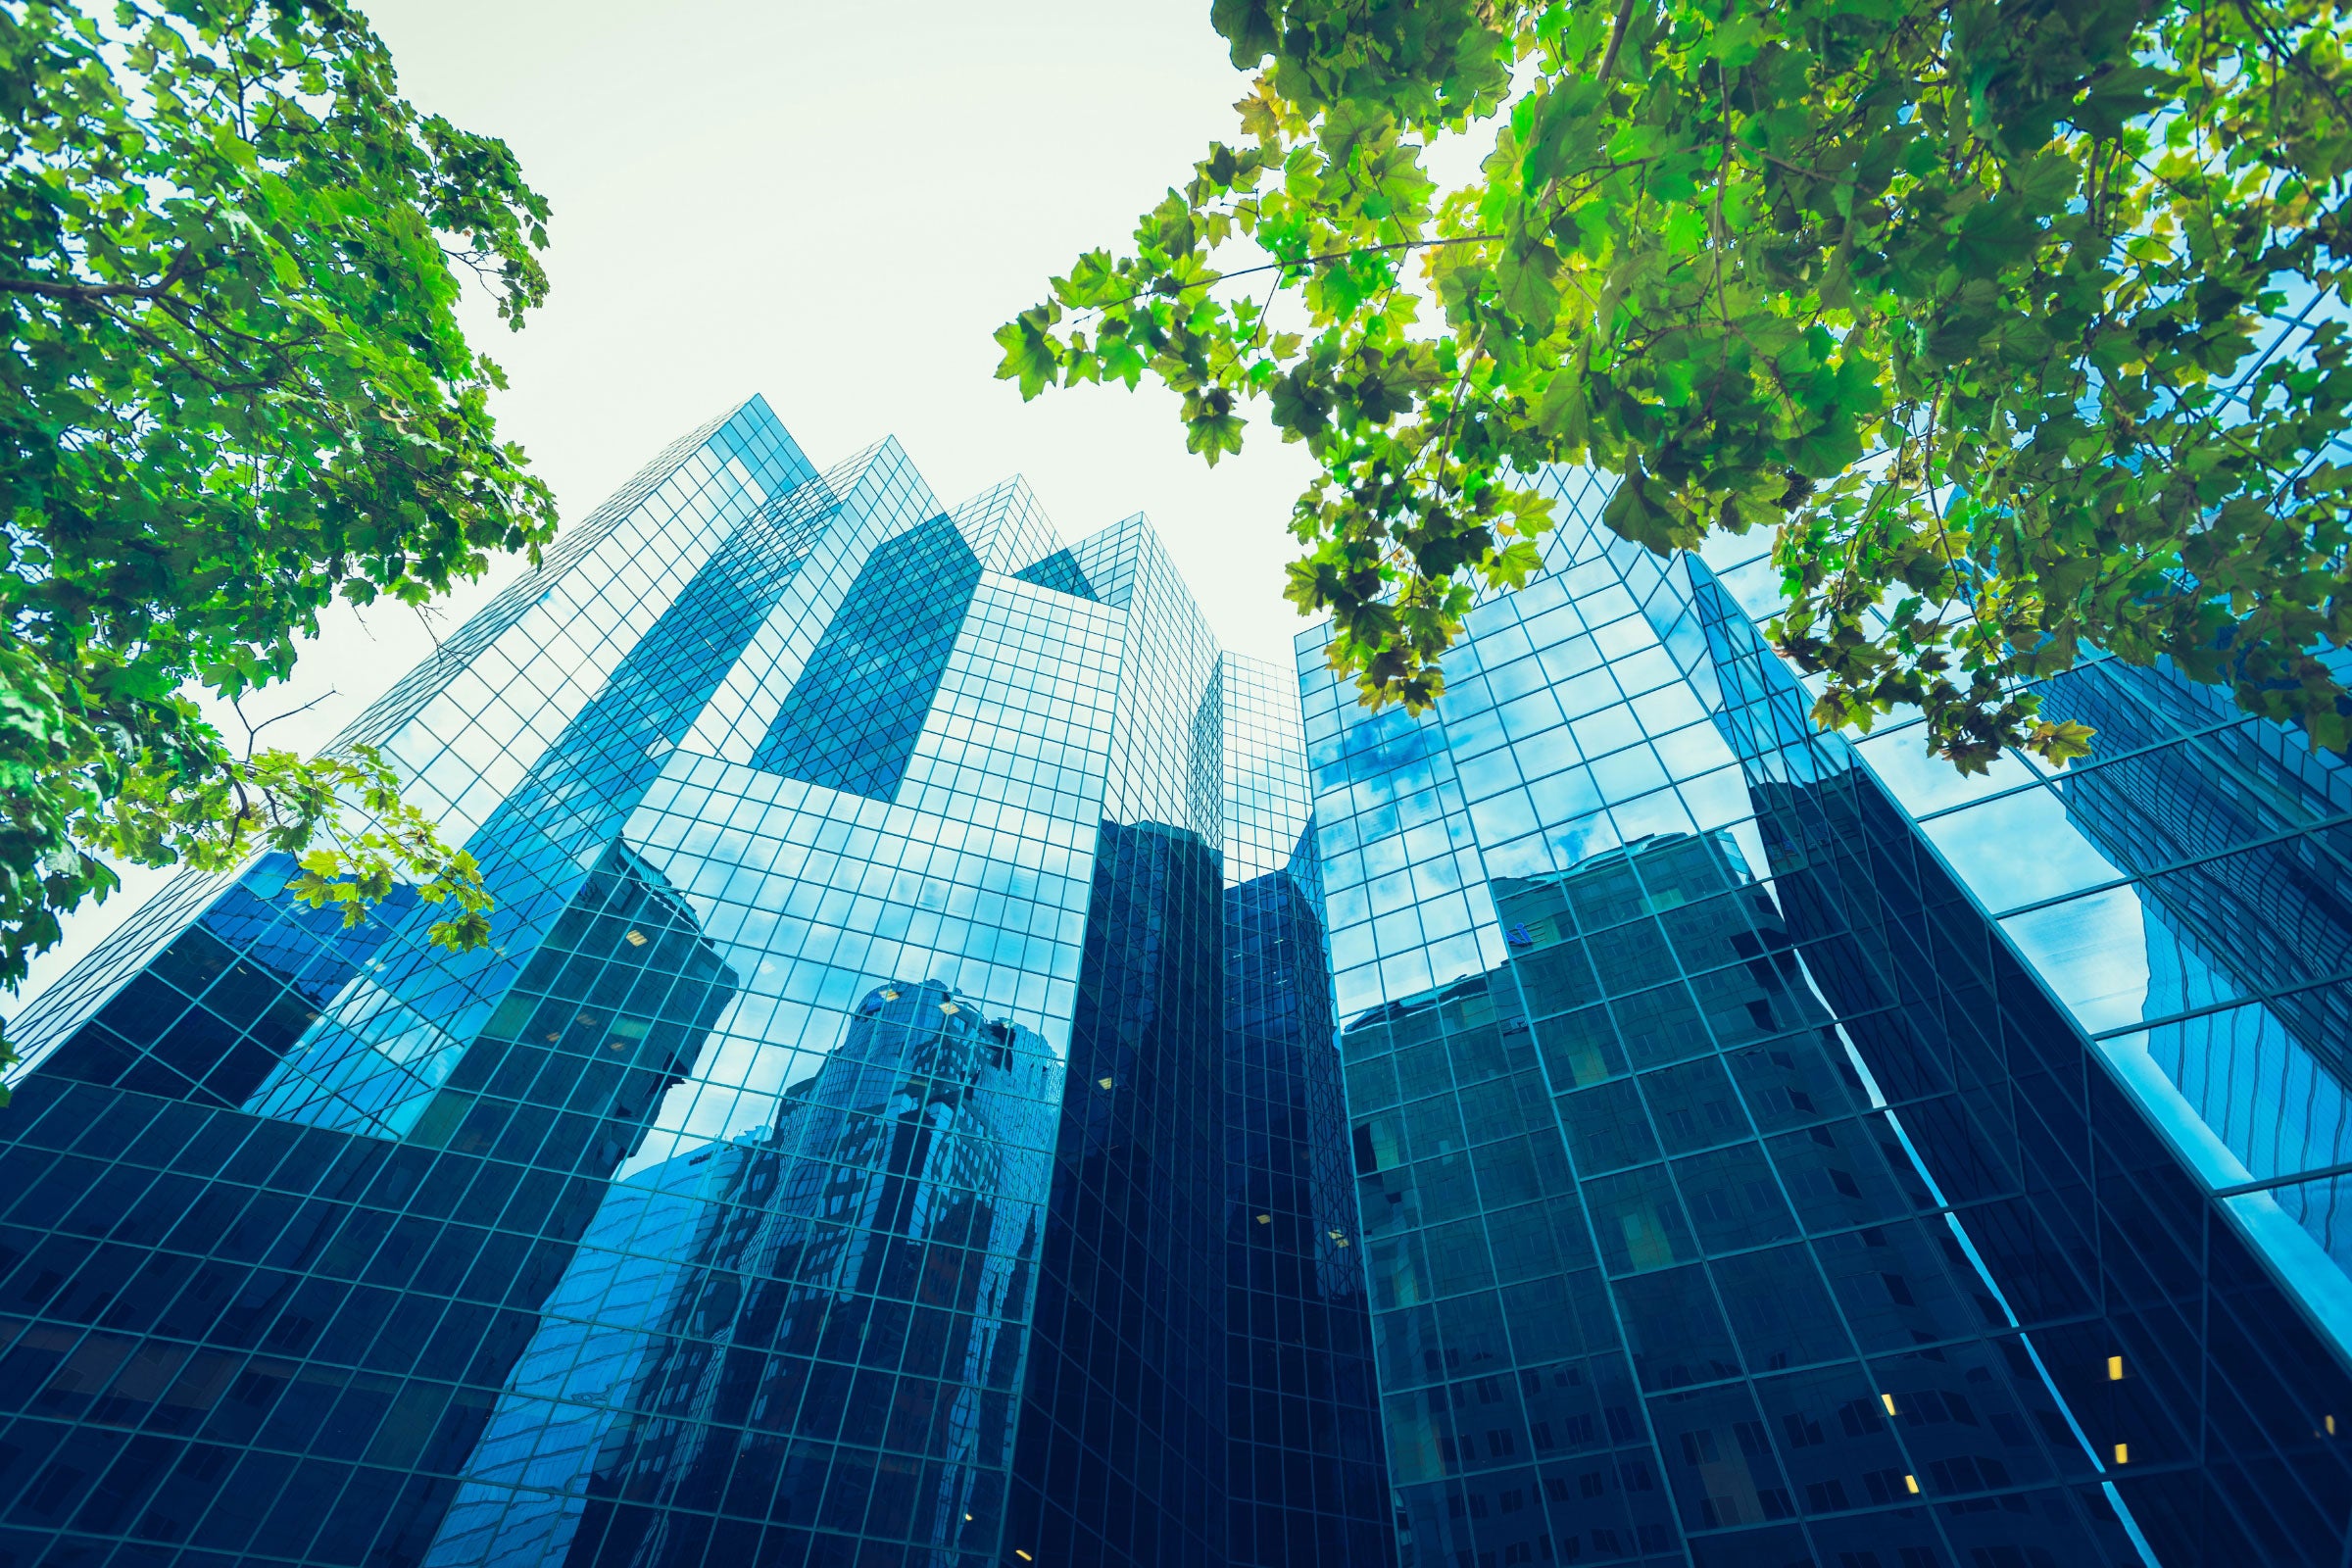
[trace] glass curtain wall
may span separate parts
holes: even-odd
[[[2339,1561],[2346,1534],[2344,1313],[2329,1212],[2303,1200],[2335,1152],[2327,978],[2345,924],[2333,886],[2339,758],[2313,758],[2291,734],[2211,710],[2166,671],[2082,670],[2050,699],[2103,728],[2099,764],[2046,779],[2021,760],[1968,782],[1892,731],[1852,748],[1806,723],[1809,700],[1756,632],[1778,586],[1760,553],[1661,564],[1599,528],[1600,484],[1565,472],[1548,477],[1568,520],[1538,582],[1478,607],[1433,713],[1366,713],[1323,671],[1318,631],[1298,650],[1387,1433],[1407,1562],[2045,1564]],[[2207,746],[2167,765],[2152,750]]]
[[[1236,1532],[1301,1553],[1380,1535],[1385,1509],[1369,1446],[1361,1278],[1318,1159],[1342,1142],[1320,929],[1308,909],[1244,940],[1224,846],[1247,840],[1249,876],[1280,875],[1302,823],[1296,709],[1250,721],[1250,768],[1288,770],[1292,801],[1277,813],[1228,760],[1227,662],[1141,517],[1065,546],[1016,480],[945,509],[891,442],[817,473],[758,400],[677,443],[352,728],[399,760],[419,801],[481,859],[499,906],[487,947],[450,956],[422,940],[430,913],[401,893],[349,930],[287,900],[282,858],[226,878],[182,877],[12,1025],[25,1055],[0,1136],[0,1565],[1221,1562]],[[1322,1336],[1266,1368],[1251,1453],[1290,1444],[1301,1485],[1231,1507],[1230,1317],[1263,1346],[1308,1309]],[[1231,1313],[1237,1193],[1279,1169],[1324,1197],[1280,1200],[1286,1247],[1330,1221],[1314,1266],[1249,1275],[1249,1312]],[[1228,1088],[1271,1039],[1290,1054],[1248,1092],[1293,1116],[1280,1146],[1229,1144]],[[1252,953],[1244,1048],[1225,983],[1240,949]]]
[[[1279,1568],[1344,1564],[1380,1568],[1394,1561],[1393,1536],[1337,1054],[1325,935],[1296,683],[1289,671],[1228,654],[1225,661],[1225,1110],[1228,1358],[1225,1373],[1231,1494],[1228,1561]]]

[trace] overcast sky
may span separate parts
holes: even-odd
[[[1113,244],[1214,137],[1235,134],[1230,105],[1244,85],[1206,23],[1206,0],[1002,0],[984,7],[907,0],[877,6],[814,5],[805,0],[380,0],[366,8],[392,49],[411,100],[470,129],[506,138],[553,208],[550,302],[519,334],[479,333],[512,379],[497,414],[554,487],[566,518],[582,517],[672,436],[760,391],[821,468],[884,434],[897,434],[942,499],[952,503],[1012,472],[1024,474],[1066,538],[1147,511],[1228,647],[1283,661],[1299,622],[1280,598],[1289,504],[1307,474],[1302,452],[1261,438],[1212,471],[1187,454],[1168,395],[1086,387],[1026,404],[992,372],[1001,353],[989,335],[1084,248]],[[430,634],[406,611],[339,620],[307,654],[295,687],[247,702],[256,719],[330,692],[318,706],[265,732],[270,744],[315,748],[430,649]],[[104,906],[74,919],[66,947],[36,961],[27,1001],[163,880],[140,874]],[[451,607],[459,616],[513,573],[505,564]]]

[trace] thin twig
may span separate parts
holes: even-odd
[[[248,740],[245,760],[250,763],[260,732],[273,724],[298,715],[337,695],[336,690],[331,690],[295,708],[255,724],[242,713],[241,697],[230,698],[230,706],[247,731]]]
[[[2346,104],[2340,85],[2329,81],[2312,69],[2289,44],[2284,36],[2274,31],[2270,25],[2258,16],[2251,0],[2234,0],[2235,6],[2258,36],[2278,53],[2274,69],[2281,62],[2312,83],[2323,95],[2335,100],[2341,108],[2352,109],[2352,104]]]
[[[1500,240],[1503,236],[1494,232],[1474,235],[1409,240],[1355,248],[1290,261],[1281,261],[1211,275],[1167,291],[1155,286],[1135,294],[1082,309],[1102,310],[1152,297],[1171,297],[1195,287],[1208,287],[1223,281],[1272,270],[1284,270],[1348,260],[1360,256],[1418,248]]]

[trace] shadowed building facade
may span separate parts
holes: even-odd
[[[1563,472],[1546,478],[1564,521],[1538,580],[1477,607],[1431,713],[1366,712],[1323,670],[1321,630],[1298,643],[1357,1184],[1402,1560],[1416,1566],[1563,1562],[1880,1568],[2342,1562],[2352,1505],[2352,1241],[2346,1004],[2352,922],[2352,766],[2164,671],[2100,661],[2043,683],[2044,712],[2096,726],[2098,756],[2056,774],[2016,756],[1963,778],[1900,724],[1856,743],[1813,733],[1807,694],[1757,633],[1780,589],[1760,540],[1662,563],[1600,528],[1601,483]]]
[[[498,904],[488,946],[453,956],[422,940],[432,913],[403,892],[350,930],[285,897],[283,861],[176,882],[17,1020],[15,1096],[0,1124],[0,1564],[1292,1563],[1387,1560],[1388,1521],[1362,1291],[1337,1158],[1345,1138],[1313,870],[1293,857],[1308,826],[1298,705],[1289,675],[1225,654],[1140,516],[1065,546],[1015,482],[945,509],[889,442],[819,474],[758,400],[678,442],[352,727],[398,761],[417,801],[480,858]]]

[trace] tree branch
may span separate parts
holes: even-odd
[[[2339,109],[2352,111],[2340,87],[2321,75],[2289,45],[2289,40],[2275,30],[2257,12],[2251,0],[2234,0],[2234,4],[2252,30],[2275,51],[2274,70],[2282,64],[2316,87],[2323,96],[2334,100]]]
[[[1504,237],[1494,232],[1471,235],[1410,240],[1359,247],[1289,261],[1280,261],[1224,272],[1167,290],[1153,286],[1139,293],[1078,309],[1103,310],[1153,297],[1172,297],[1195,287],[1209,287],[1226,280],[1275,270],[1283,270],[1349,260],[1356,257],[1416,248],[1495,241]]]
[[[1614,69],[1636,5],[1636,0],[1621,0],[1612,22],[1611,30],[1603,56],[1595,77],[1596,84],[1605,85]]]
[[[195,270],[193,247],[183,246],[157,282],[150,284],[106,284],[59,282],[35,278],[0,278],[0,293],[17,293],[52,298],[91,301],[125,298],[152,301],[160,298]]]

